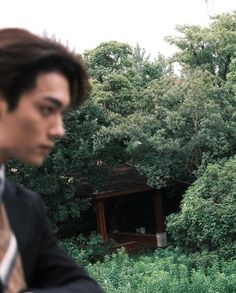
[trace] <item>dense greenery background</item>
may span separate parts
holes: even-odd
[[[94,190],[101,190],[111,167],[124,162],[132,164],[141,173],[147,176],[149,185],[156,188],[167,187],[172,182],[185,183],[189,188],[184,196],[180,213],[168,217],[168,232],[176,244],[190,251],[219,251],[223,257],[231,258],[235,255],[236,179],[236,162],[234,158],[236,146],[236,13],[215,16],[208,28],[190,25],[176,26],[178,36],[167,36],[166,41],[178,47],[177,53],[167,59],[160,55],[154,62],[138,44],[134,49],[128,44],[113,41],[102,43],[95,49],[84,52],[84,58],[91,76],[92,91],[90,100],[79,110],[65,114],[66,137],[58,142],[56,148],[42,167],[36,169],[24,166],[16,162],[10,162],[8,166],[8,175],[15,180],[41,193],[44,197],[49,209],[49,213],[57,230],[65,222],[69,223],[85,214],[90,204],[89,200],[81,200],[76,197],[80,190],[80,180],[67,175],[69,171],[74,170],[87,177],[90,184]]]

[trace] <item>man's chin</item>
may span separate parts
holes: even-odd
[[[26,158],[16,158],[20,161],[27,165],[35,166],[36,167],[42,165],[45,159],[45,157],[28,157]]]
[[[34,161],[35,162],[29,162],[28,164],[32,166],[38,167],[42,165],[44,161],[44,160],[39,161],[41,162],[37,161],[38,162]]]

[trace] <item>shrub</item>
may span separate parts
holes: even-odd
[[[235,239],[236,241],[236,157],[223,164],[219,164],[209,165],[203,175],[189,188],[185,194],[181,205],[181,209],[180,213],[170,215],[167,220],[167,229],[176,245],[189,251],[214,251],[224,258],[230,258],[235,256],[236,248]]]
[[[72,256],[72,257],[77,263],[83,265],[81,266],[85,266],[89,264],[87,263],[93,263],[99,260],[103,260],[106,254],[112,253],[110,252],[115,249],[114,248],[114,241],[110,240],[104,242],[100,235],[92,233],[90,236],[86,237],[82,235],[61,241],[61,244],[68,254]]]
[[[166,293],[196,293],[216,293],[214,292],[229,293],[236,292],[236,280],[235,276],[236,266],[236,261],[232,262],[221,261],[218,256],[213,257],[214,261],[204,268],[202,266],[202,256],[198,255],[195,259],[194,266],[192,260],[188,256],[183,254],[176,250],[164,249],[166,250],[158,250],[152,254],[147,256],[141,256],[137,258],[129,257],[123,249],[106,257],[103,263],[99,262],[87,266],[88,270],[101,285],[106,293]],[[199,259],[199,263],[195,260]],[[205,260],[205,254],[203,257]]]

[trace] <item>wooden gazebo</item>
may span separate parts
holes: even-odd
[[[110,239],[114,239],[118,246],[125,246],[128,251],[134,251],[141,247],[154,248],[162,245],[157,243],[157,235],[165,235],[165,229],[162,196],[162,192],[159,190],[153,189],[147,186],[145,177],[140,175],[132,166],[125,164],[112,169],[112,174],[103,189],[103,191],[97,192],[93,192],[86,194],[86,197],[92,198],[96,213],[98,231],[104,240]],[[138,213],[133,213],[133,218],[132,217],[132,211],[136,205],[138,199],[141,204],[140,211],[149,215],[148,224],[142,223],[142,216],[138,219],[133,219],[140,217]],[[137,221],[139,225],[128,229],[126,222],[130,222],[129,218],[133,222]],[[145,203],[148,199],[149,203],[148,211],[145,210]],[[121,220],[126,213],[126,219],[123,218],[123,223],[121,226]],[[124,209],[125,202],[129,203]],[[149,225],[152,228],[145,227]]]

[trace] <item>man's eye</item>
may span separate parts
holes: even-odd
[[[40,111],[42,115],[47,116],[53,113],[54,109],[53,107],[48,106],[44,106],[40,108]]]

